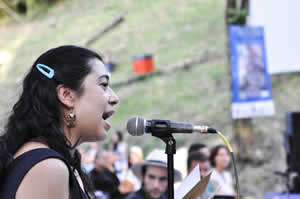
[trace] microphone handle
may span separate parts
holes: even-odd
[[[189,124],[173,123],[171,123],[171,131],[174,133],[192,133],[194,132],[194,128],[193,125]]]
[[[153,133],[161,133],[165,132],[176,133],[193,133],[195,129],[194,130],[194,126],[190,124],[172,123],[168,120],[148,120],[147,119],[146,124],[145,132],[148,133],[152,132]]]

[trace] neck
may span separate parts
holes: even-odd
[[[156,199],[152,197],[151,196],[147,191],[146,191],[144,187],[143,186],[143,190],[145,198],[146,199]],[[159,199],[162,197],[160,196],[158,199]]]
[[[75,136],[78,135],[74,132],[75,130],[75,128],[68,128],[68,127],[64,125],[63,129],[64,131],[64,133],[69,143],[67,144],[70,144],[71,150],[70,148],[70,153],[73,155],[75,151],[77,146],[81,144],[81,140],[79,136]]]
[[[105,168],[106,167],[99,166],[97,167],[96,165],[96,170],[100,172],[104,170]]]
[[[225,170],[221,167],[216,167],[216,170],[220,173],[221,173]]]
[[[111,165],[107,166],[107,170],[108,168],[111,172],[115,172],[115,169],[113,165],[109,166]]]

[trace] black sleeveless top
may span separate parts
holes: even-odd
[[[62,155],[51,149],[47,148],[37,148],[39,149],[34,149],[24,153],[17,157],[8,167],[5,171],[5,175],[4,179],[0,179],[0,199],[15,199],[16,192],[22,180],[28,171],[35,165],[41,161],[50,158],[56,158],[64,161],[67,166],[69,170],[69,182],[71,199],[88,199],[87,193],[83,192],[70,166]]]

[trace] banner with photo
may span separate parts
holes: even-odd
[[[235,119],[268,116],[273,115],[275,111],[272,97],[270,77],[267,68],[264,40],[264,31],[263,27],[256,27],[236,25],[231,25],[229,28],[230,52],[231,58],[232,93],[232,118]]]

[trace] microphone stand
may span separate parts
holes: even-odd
[[[168,180],[168,199],[174,199],[174,155],[176,152],[176,142],[173,136],[172,135],[170,125],[170,121],[166,120],[152,120],[151,123],[152,136],[154,136],[161,139],[162,140],[166,143],[166,148],[165,153],[167,154],[168,160],[167,158]],[[163,126],[161,125],[168,127],[163,130],[155,128],[153,127],[158,126],[156,125]]]

